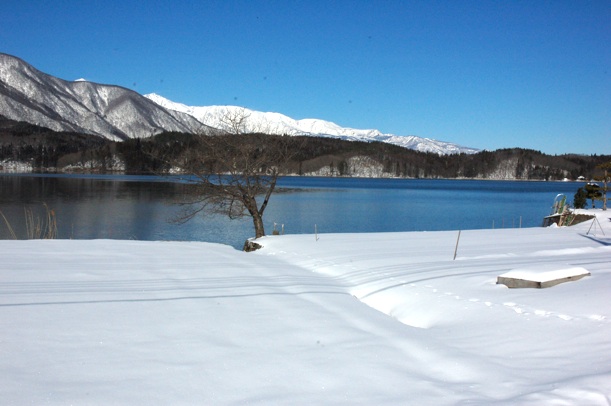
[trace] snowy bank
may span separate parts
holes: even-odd
[[[4,327],[0,342],[0,395],[4,404],[246,404],[354,404],[517,405],[566,404],[607,405],[611,400],[611,212],[597,211],[600,227],[592,231],[590,221],[573,227],[462,231],[455,259],[457,232],[346,234],[268,236],[260,241],[264,248],[254,253],[244,253],[218,244],[97,240],[0,241],[0,321]],[[584,268],[591,276],[545,289],[510,289],[496,283],[497,276],[515,269],[544,270]]]

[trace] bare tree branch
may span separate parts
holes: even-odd
[[[201,213],[208,212],[220,213],[232,219],[248,216],[252,218],[256,239],[265,235],[263,215],[276,186],[278,177],[285,169],[297,151],[289,141],[289,137],[256,133],[245,133],[248,116],[245,110],[231,110],[222,120],[225,133],[206,133],[197,135],[182,156],[174,160],[173,165],[179,167],[183,173],[191,174],[194,181],[190,196],[184,201],[184,208],[178,221],[184,222]]]

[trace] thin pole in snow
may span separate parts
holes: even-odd
[[[454,260],[456,259],[457,251],[459,243],[461,232],[461,230],[459,230],[457,239],[454,255],[453,261]]]

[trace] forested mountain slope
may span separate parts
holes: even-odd
[[[347,141],[331,138],[304,136],[292,136],[290,141],[297,152],[287,175],[426,178],[457,178],[523,180],[549,180],[576,179],[581,176],[590,179],[601,174],[596,171],[596,165],[611,161],[611,156],[597,155],[592,156],[574,155],[550,156],[537,151],[517,148],[466,154],[441,155],[416,151],[386,143]],[[73,132],[58,132],[45,128],[0,117],[0,171],[80,171],[134,173],[159,173],[172,171],[171,159],[178,159],[189,146],[189,140],[196,135],[181,133],[163,133],[149,138],[112,141],[99,137]],[[244,134],[260,137],[262,145],[275,142],[280,137],[261,134]]]

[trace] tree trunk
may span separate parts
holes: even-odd
[[[262,211],[258,210],[256,200],[254,196],[243,196],[243,202],[252,218],[255,231],[255,238],[259,238],[265,236],[264,225],[263,220]]]
[[[254,227],[255,229],[255,238],[259,238],[265,236],[265,234],[263,220],[262,216],[256,211],[252,214],[252,215]]]

